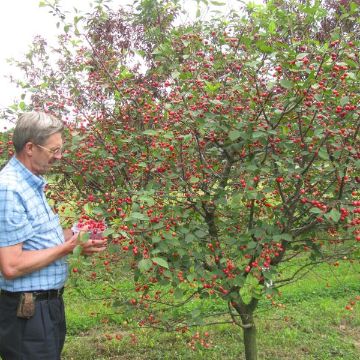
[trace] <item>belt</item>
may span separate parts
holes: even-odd
[[[52,299],[59,298],[61,297],[64,291],[64,287],[60,289],[48,290],[28,291],[16,292],[12,292],[5,290],[1,289],[0,292],[0,296],[3,296],[20,299],[21,294],[26,293],[31,293],[35,296],[35,300],[48,300]]]

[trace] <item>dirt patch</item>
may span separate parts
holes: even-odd
[[[360,350],[360,332],[358,327],[355,327],[350,324],[348,320],[344,320],[340,323],[339,328],[339,332],[350,341],[351,341],[358,350]]]

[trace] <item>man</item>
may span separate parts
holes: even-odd
[[[78,234],[73,235],[70,230],[63,230],[60,225],[58,215],[54,214],[47,202],[44,193],[45,181],[42,176],[48,171],[54,162],[61,159],[63,146],[62,132],[64,127],[62,121],[46,113],[38,112],[31,112],[20,115],[13,134],[15,154],[0,172],[0,322],[0,355],[3,360],[59,360],[64,343],[66,330],[64,307],[62,295],[68,272],[66,257],[78,244],[83,247],[83,254],[88,255],[105,250],[105,240],[90,240],[83,244],[78,240]]]

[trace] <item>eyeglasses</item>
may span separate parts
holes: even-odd
[[[50,149],[38,144],[34,144],[37,146],[51,153],[51,154],[56,156],[57,155],[61,154],[63,151],[63,147],[61,147],[54,149]]]

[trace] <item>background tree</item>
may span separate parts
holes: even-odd
[[[359,8],[357,2],[347,2],[340,12],[325,9],[321,1],[269,1],[264,5],[247,5],[225,18],[187,24],[176,23],[180,9],[177,1],[143,0],[129,12],[111,10],[99,1],[93,13],[75,17],[72,23],[64,22],[64,34],[59,37],[58,47],[50,50],[39,37],[25,60],[16,64],[24,70],[25,78],[21,84],[31,96],[29,107],[46,109],[62,116],[68,123],[67,148],[62,165],[56,171],[64,180],[50,187],[50,196],[59,205],[69,200],[69,186],[74,186],[70,206],[80,216],[107,220],[111,253],[130,253],[138,299],[132,301],[141,325],[185,331],[189,325],[226,321],[237,324],[243,329],[246,359],[257,359],[255,315],[258,303],[263,296],[276,297],[281,287],[302,277],[307,271],[323,262],[354,261],[359,255],[359,93]],[[224,314],[178,313],[173,319],[166,310],[190,302],[193,297],[222,301],[228,306]],[[65,19],[56,3],[51,5],[52,11]]]

